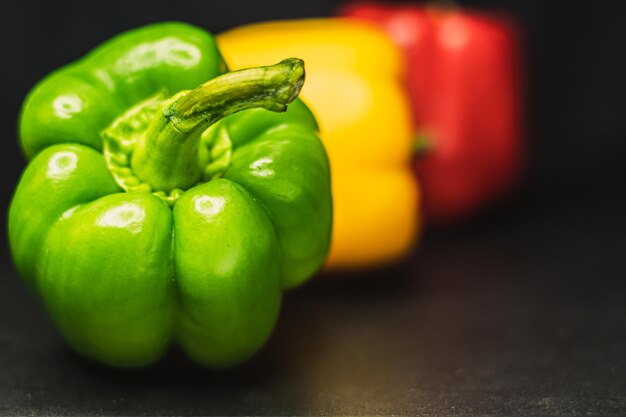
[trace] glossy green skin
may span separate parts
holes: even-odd
[[[198,362],[217,369],[237,364],[254,354],[267,339],[277,319],[283,289],[301,284],[320,267],[328,251],[332,214],[328,160],[316,132],[316,121],[303,103],[296,100],[285,113],[278,114],[263,110],[248,110],[229,117],[211,127],[207,134],[228,134],[233,144],[231,165],[222,177],[188,189],[172,208],[151,193],[124,193],[116,184],[104,160],[99,132],[128,108],[162,89],[171,93],[192,88],[226,70],[211,35],[187,25],[172,23],[151,26],[119,35],[81,60],[52,74],[35,87],[24,104],[20,127],[22,145],[30,161],[16,190],[9,212],[9,239],[15,263],[22,276],[39,293],[57,326],[72,346],[82,354],[112,366],[141,367],[156,361],[174,340]]]

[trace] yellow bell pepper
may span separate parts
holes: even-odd
[[[408,98],[402,87],[403,64],[396,48],[379,29],[364,23],[334,18],[322,18],[254,24],[230,30],[218,36],[218,43],[227,64],[233,69],[271,64],[288,56],[303,58],[306,68],[306,81],[300,95],[313,111],[319,123],[321,137],[329,155],[331,166],[334,209],[333,237],[327,268],[361,268],[388,263],[404,256],[415,241],[419,228],[419,187],[410,167],[413,132]]]

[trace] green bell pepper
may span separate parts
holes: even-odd
[[[27,97],[21,113],[20,140],[29,163],[19,182],[9,212],[9,240],[17,270],[41,297],[53,320],[70,345],[87,357],[117,367],[141,367],[158,360],[173,340],[198,362],[214,368],[230,367],[252,356],[270,335],[279,311],[282,290],[302,284],[320,267],[328,251],[332,213],[329,166],[312,113],[296,98],[304,80],[303,61],[292,58],[272,66],[228,72],[212,36],[197,28],[177,22],[148,26],[119,35],[95,49],[84,58],[58,70],[40,82]]]

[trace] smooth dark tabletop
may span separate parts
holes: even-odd
[[[495,215],[454,231],[429,233],[411,259],[401,266],[370,273],[323,276],[286,296],[280,321],[269,344],[251,361],[235,370],[217,373],[200,369],[175,348],[157,365],[148,370],[131,372],[112,371],[85,361],[68,350],[35,300],[6,261],[0,283],[0,414],[11,415],[295,415],[517,415],[604,415],[626,413],[626,319],[623,215],[626,211],[626,201],[605,195],[597,198],[563,198],[557,203],[551,196],[518,197]]]

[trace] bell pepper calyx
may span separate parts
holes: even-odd
[[[138,178],[130,166],[130,161],[138,140],[144,133],[166,99],[166,92],[160,92],[135,106],[114,121],[109,128],[105,129],[101,134],[103,138],[103,153],[109,170],[118,185],[126,192],[152,192],[166,202],[170,206],[172,206],[185,191],[177,187],[169,192],[161,191],[153,191],[152,186],[148,183]],[[222,127],[214,126],[220,129],[218,135],[209,135],[211,128],[207,129],[201,137],[198,152],[198,160],[204,171],[201,181],[208,181],[221,177],[230,166],[232,151],[232,143],[226,129]]]
[[[252,68],[231,72],[212,79],[192,90],[180,92],[167,100],[164,91],[138,104],[116,119],[102,134],[104,141],[104,154],[108,167],[119,186],[127,192],[152,192],[171,206],[188,189],[199,183],[220,177],[229,168],[232,149],[232,144],[226,131],[222,130],[216,135],[205,134],[210,127],[222,118],[246,109],[261,108],[276,112],[284,112],[289,104],[298,96],[304,82],[304,62],[296,58],[289,58],[271,66]]]

